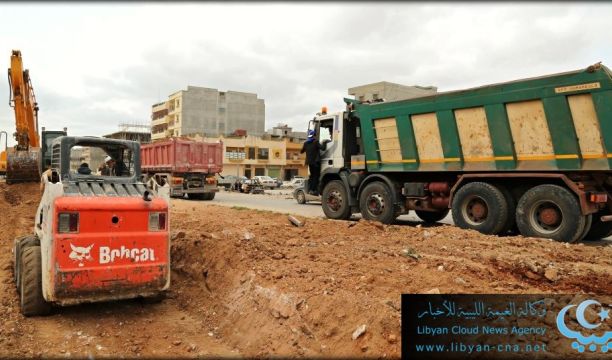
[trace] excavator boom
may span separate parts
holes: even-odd
[[[9,89],[11,93],[10,104],[14,109],[16,126],[16,130],[14,136],[17,143],[14,148],[7,149],[7,154],[6,179],[7,183],[39,181],[41,165],[41,159],[40,138],[38,132],[38,107],[28,70],[24,70],[20,50],[13,50],[11,57],[11,66],[8,70]]]

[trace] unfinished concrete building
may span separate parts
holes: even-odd
[[[354,96],[355,99],[361,101],[378,101],[382,99],[386,101],[394,101],[403,100],[432,95],[437,93],[437,87],[433,86],[408,86],[384,81],[353,87],[348,89],[348,94]]]
[[[152,109],[151,124],[152,140],[161,139],[176,136],[216,136],[230,134],[239,129],[246,130],[247,134],[262,135],[265,130],[265,107],[264,100],[258,98],[257,94],[233,91],[220,92],[216,89],[193,86],[188,86],[187,90],[181,90],[170,95],[167,101],[153,105]]]

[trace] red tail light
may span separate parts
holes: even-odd
[[[149,219],[148,230],[151,231],[162,231],[166,229],[166,213],[164,212],[150,212],[149,215]]]
[[[207,177],[206,180],[207,183],[210,184],[215,184],[217,182],[215,177]]]
[[[58,220],[58,233],[77,233],[79,225],[79,213],[59,213]]]

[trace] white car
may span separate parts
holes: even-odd
[[[268,176],[254,176],[254,178],[258,179],[265,189],[266,188],[272,189],[276,188],[277,184],[275,180]]]
[[[304,186],[305,179],[301,177],[294,177],[292,180],[283,185],[285,187],[294,189],[299,188]]]

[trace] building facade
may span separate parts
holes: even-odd
[[[305,154],[300,153],[304,140],[300,138],[279,136],[273,136],[268,133],[261,136],[248,135],[244,136],[194,137],[207,142],[223,141],[224,151],[223,176],[230,175],[251,177],[256,176],[269,176],[288,181],[295,176],[308,176],[308,169],[305,165]]]
[[[116,132],[102,136],[107,138],[123,140],[127,140],[136,141],[142,144],[151,143],[151,133],[149,125],[139,124],[120,124],[119,126],[120,130]]]
[[[437,94],[437,87],[431,86],[424,87],[422,86],[407,86],[389,82],[383,81],[380,82],[353,87],[348,89],[348,94],[354,96],[355,99],[361,101],[378,101],[383,99],[386,101],[395,101],[415,98]]]
[[[220,92],[216,89],[192,86],[188,86],[187,90],[181,90],[170,95],[167,101],[152,105],[151,125],[152,141],[177,136],[193,136],[214,137],[230,134],[239,129],[246,130],[247,134],[262,135],[265,130],[265,104],[263,99],[259,99],[256,94],[233,91]]]

